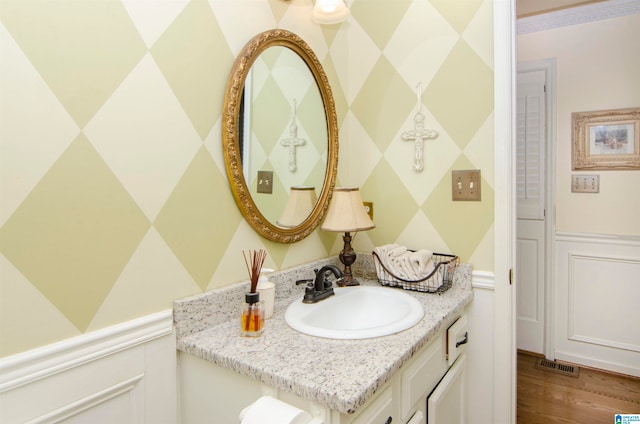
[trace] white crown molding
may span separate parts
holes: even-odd
[[[517,20],[517,34],[520,35],[550,30],[562,27],[586,23],[637,14],[640,14],[640,0],[610,0],[607,1],[589,4],[579,7],[564,9],[548,13],[521,18]]]
[[[4,358],[0,360],[0,393],[81,365],[120,351],[145,343],[157,338],[172,334],[173,330],[173,320],[171,309],[65,340],[39,348]]]

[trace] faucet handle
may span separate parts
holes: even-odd
[[[314,293],[314,280],[312,279],[304,279],[300,280],[297,280],[294,284],[299,285],[305,284],[305,292],[304,299],[313,299]]]

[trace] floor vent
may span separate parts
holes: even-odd
[[[535,368],[538,369],[555,372],[561,374],[574,377],[579,377],[579,367],[572,365],[563,364],[553,361],[542,358],[537,359],[535,364]]]

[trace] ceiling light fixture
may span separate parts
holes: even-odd
[[[343,0],[316,0],[316,2],[312,12],[312,21],[319,24],[335,24],[343,22],[348,17],[350,13]]]

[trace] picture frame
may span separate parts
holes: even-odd
[[[618,109],[572,113],[573,143],[573,157],[572,170],[587,170],[640,170],[640,107],[632,108]]]

